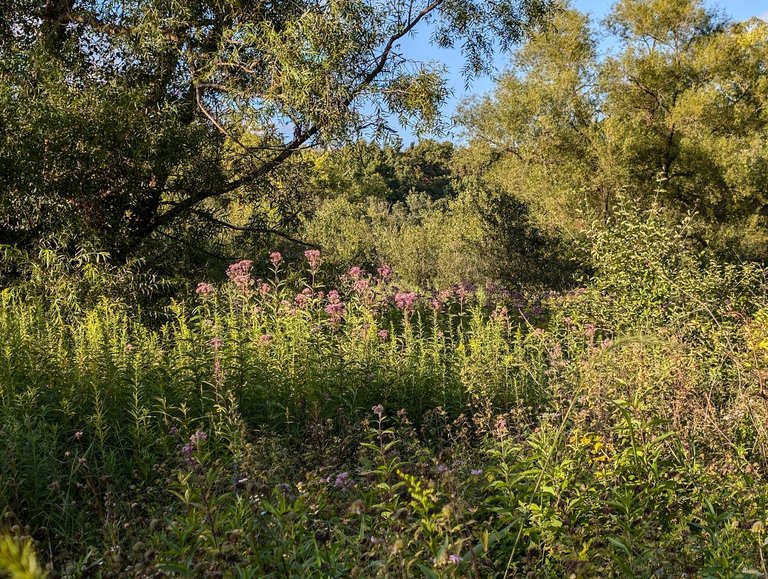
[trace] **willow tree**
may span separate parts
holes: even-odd
[[[607,216],[619,196],[628,197],[641,206],[659,202],[677,212],[695,212],[708,240],[740,246],[741,254],[768,258],[768,24],[757,19],[733,23],[698,0],[618,0],[600,29],[577,11],[562,10],[547,30],[532,36],[514,56],[510,70],[501,79],[493,95],[466,108],[464,118],[476,163],[480,163],[486,179],[531,202],[548,222],[577,230],[584,215]],[[605,56],[597,54],[595,38],[600,34],[611,35],[614,42]]]
[[[0,5],[0,243],[29,246],[50,233],[65,230],[89,234],[114,255],[125,259],[153,232],[171,233],[190,218],[210,217],[208,223],[225,224],[218,211],[233,198],[269,197],[284,179],[281,173],[297,151],[383,130],[391,117],[427,129],[439,121],[439,107],[448,91],[440,66],[414,62],[401,50],[401,40],[425,27],[439,46],[461,45],[468,76],[486,72],[494,49],[508,49],[552,10],[547,0],[12,0]],[[245,224],[258,230],[259,222]]]

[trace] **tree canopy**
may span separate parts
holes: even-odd
[[[400,41],[418,28],[430,25],[436,45],[460,45],[466,59],[466,75],[486,73],[495,47],[508,48],[541,22],[552,8],[550,0],[270,0],[10,0],[0,9],[0,243],[28,246],[55,231],[90,236],[117,258],[127,258],[151,233],[172,233],[180,219],[215,217],[207,223],[223,223],[218,212],[232,199],[268,197],[285,182],[286,161],[304,148],[343,142],[352,136],[384,130],[391,116],[424,128],[435,127],[447,89],[439,67],[411,61],[400,49]],[[254,217],[253,228],[265,227]]]
[[[532,36],[514,56],[511,67],[501,79],[494,94],[466,106],[462,114],[476,165],[490,181],[538,206],[548,221],[577,231],[584,215],[608,216],[620,194],[644,205],[657,201],[679,212],[695,212],[706,227],[709,238],[740,245],[745,252],[765,256],[765,220],[768,215],[768,106],[768,24],[756,19],[745,22],[731,22],[698,0],[620,0],[600,28],[572,9],[559,11],[551,27]],[[597,34],[613,34],[614,46],[604,57],[597,54]]]

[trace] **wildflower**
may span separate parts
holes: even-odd
[[[275,269],[276,268],[283,262],[283,257],[281,253],[279,252],[272,252],[269,259]]]
[[[262,334],[259,339],[260,343],[264,344],[268,344],[273,340],[273,336],[270,334]]]
[[[471,475],[476,476],[482,475],[484,471],[483,470],[482,468],[478,468],[476,469],[472,469],[470,472]]]
[[[302,293],[297,294],[294,299],[295,302],[297,306],[301,308],[305,306],[309,300],[308,296],[302,292]]]
[[[335,304],[340,302],[340,296],[338,291],[334,289],[334,290],[329,291],[328,296],[328,300],[331,304]]]
[[[204,431],[198,430],[190,437],[190,442],[195,445],[197,445],[201,442],[207,440],[208,436]]]
[[[320,251],[315,249],[305,250],[304,255],[308,262],[311,272],[314,273],[316,272],[320,264]]]
[[[214,292],[214,287],[211,283],[203,282],[199,282],[196,288],[196,293],[203,298],[207,297]]]
[[[417,297],[415,293],[411,292],[398,292],[394,297],[396,307],[403,311],[408,311],[412,310],[416,302]]]
[[[358,266],[354,266],[349,270],[348,274],[350,278],[357,280],[361,278],[362,274],[362,269]]]
[[[183,446],[181,452],[185,459],[190,460],[195,449],[195,445],[190,442],[189,442],[184,445]]]
[[[353,286],[354,291],[361,293],[368,289],[369,285],[369,281],[366,279],[358,279]]]
[[[84,434],[83,431],[76,431],[74,435],[74,439],[79,441],[80,440],[81,440]]]
[[[381,329],[377,334],[381,341],[385,341],[388,339],[389,335],[389,331],[386,329]]]
[[[590,323],[586,323],[584,327],[584,333],[587,338],[591,340],[595,336],[596,332],[596,328],[594,324]]]
[[[472,284],[467,282],[463,282],[458,284],[456,288],[456,294],[461,304],[464,304],[467,298],[473,293],[476,287]]]
[[[350,478],[349,472],[342,472],[337,475],[334,480],[333,486],[338,489],[346,489],[350,487],[353,483]]]
[[[457,555],[455,554],[451,554],[448,558],[449,563],[453,565],[457,565],[461,562],[461,558]]]
[[[508,428],[505,416],[499,416],[496,420],[494,426],[493,433],[497,436],[501,437],[505,436],[508,432]]]
[[[383,280],[388,280],[392,273],[392,269],[387,265],[385,264],[380,267],[377,270],[379,277]]]
[[[379,404],[372,407],[372,411],[381,419],[383,416],[384,412],[384,408],[382,404]]]
[[[448,471],[448,467],[444,464],[439,464],[437,468],[438,472],[438,473],[443,474],[447,472]]]
[[[269,293],[271,289],[271,287],[268,283],[264,282],[261,282],[259,286],[259,291],[262,296],[263,296]]]
[[[253,281],[250,276],[253,261],[249,260],[242,260],[230,265],[227,270],[227,276],[230,281],[235,284],[238,289],[242,292],[244,292],[252,285]],[[200,289],[200,285],[198,285],[198,290]]]
[[[337,318],[342,316],[344,311],[344,304],[339,302],[331,302],[325,306],[325,311],[333,318]]]

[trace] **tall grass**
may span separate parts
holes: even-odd
[[[332,288],[318,283],[319,255],[308,251],[306,263],[289,268],[273,253],[269,279],[253,280],[250,262],[232,264],[225,285],[200,284],[190,297],[173,302],[161,327],[115,297],[61,302],[56,293],[7,288],[0,296],[0,526],[19,543],[30,536],[55,575],[78,576],[88,574],[150,576],[158,572],[198,576],[506,576],[530,573],[555,576],[733,576],[765,573],[768,447],[766,377],[768,373],[768,321],[762,269],[719,265],[689,244],[685,226],[669,227],[658,212],[638,218],[623,214],[592,236],[594,276],[580,290],[526,300],[497,289],[461,286],[423,297],[394,286],[388,267],[369,274],[354,268]]]

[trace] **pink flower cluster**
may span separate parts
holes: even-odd
[[[276,268],[283,262],[283,257],[281,253],[279,252],[273,252],[271,253],[270,254],[270,261],[273,267]]]
[[[227,270],[227,276],[230,281],[235,284],[239,291],[246,292],[253,283],[250,273],[252,268],[253,262],[250,260],[242,260],[230,265]]]
[[[312,275],[316,274],[319,268],[321,260],[321,255],[319,250],[313,249],[304,251],[304,255],[309,265]]]
[[[203,282],[199,282],[196,288],[196,293],[201,297],[205,298],[211,295],[214,291],[214,287],[211,283]]]
[[[417,295],[412,292],[397,292],[394,297],[395,304],[397,308],[403,311],[412,311],[416,303],[417,299]]]
[[[294,299],[295,302],[298,307],[301,308],[311,303],[312,298],[314,293],[311,288],[306,288],[296,295]]]
[[[331,321],[335,323],[339,322],[344,313],[345,307],[337,290],[332,290],[328,292],[328,302],[325,308],[326,313],[331,317]]]

